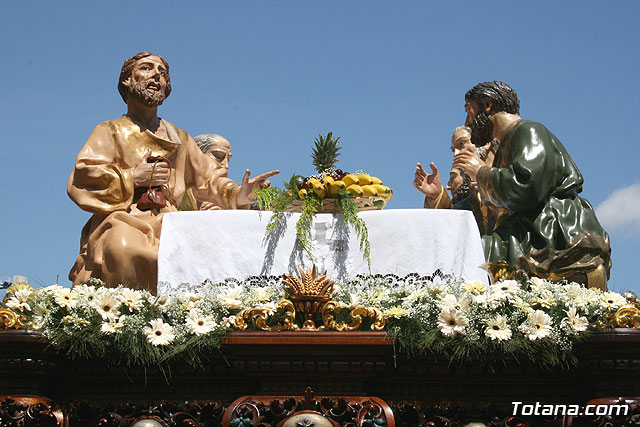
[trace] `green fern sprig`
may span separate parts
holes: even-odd
[[[311,238],[311,228],[313,217],[316,215],[319,201],[313,194],[309,194],[303,201],[301,209],[301,215],[296,224],[296,234],[297,242],[310,258],[312,261],[313,259],[312,250],[313,246],[310,240]]]
[[[360,249],[363,254],[363,258],[367,261],[369,272],[371,271],[370,248],[370,243],[368,237],[368,230],[365,222],[357,214],[357,206],[350,195],[342,193],[337,196],[343,213],[345,223],[353,226],[359,241]]]

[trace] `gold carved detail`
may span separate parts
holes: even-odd
[[[305,331],[315,331],[324,329],[324,327],[317,327],[313,318],[329,300],[333,287],[334,281],[330,280],[326,277],[326,271],[318,277],[315,263],[313,267],[305,272],[298,266],[300,278],[287,274],[283,274],[283,283],[289,286],[290,290],[290,298],[294,305],[296,311],[302,313],[305,319],[301,329]]]
[[[288,300],[280,300],[277,306],[277,312],[284,312],[284,318],[282,324],[270,326],[268,324],[270,313],[268,309],[262,308],[248,309],[240,311],[233,320],[233,325],[236,329],[243,330],[247,329],[248,326],[246,320],[253,318],[258,330],[269,331],[295,330],[299,328],[295,323],[295,308],[292,302]]]
[[[640,310],[635,305],[630,304],[623,306],[616,311],[615,317],[616,327],[633,328],[640,328]]]
[[[337,308],[339,310],[339,304],[334,301],[329,301],[322,307],[322,317],[325,328],[329,330],[344,331],[353,331],[359,329],[363,322],[363,318],[374,318],[375,320],[371,326],[371,329],[377,331],[384,330],[385,324],[386,322],[382,313],[379,309],[372,307],[365,307],[359,306],[353,309],[350,313],[351,319],[351,323],[337,323],[333,314]]]
[[[13,312],[13,311],[6,309],[0,309],[0,329],[25,329],[24,321],[25,321],[24,317]]]

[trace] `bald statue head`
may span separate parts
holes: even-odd
[[[223,176],[227,176],[229,166],[229,162],[232,155],[230,145],[227,139],[217,134],[202,134],[195,137],[194,140],[203,153],[211,157],[212,160],[216,166],[216,169],[220,169],[224,170]]]

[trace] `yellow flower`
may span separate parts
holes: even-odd
[[[475,295],[478,295],[485,292],[487,289],[487,285],[483,282],[479,280],[470,280],[463,283],[462,288],[461,286],[462,291]]]
[[[383,312],[383,316],[385,319],[392,318],[397,318],[406,317],[407,315],[407,310],[399,306],[396,306],[389,309],[384,310]]]

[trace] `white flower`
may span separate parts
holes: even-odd
[[[120,330],[124,325],[124,316],[120,316],[117,320],[113,318],[108,318],[106,322],[101,325],[101,332],[108,334],[113,334],[121,332]]]
[[[63,288],[54,293],[54,298],[56,303],[61,307],[65,307],[70,309],[76,306],[77,300],[74,292],[73,294],[69,288]]]
[[[531,290],[539,290],[543,288],[547,283],[545,280],[538,277],[531,277],[530,282]]]
[[[427,290],[423,287],[419,287],[411,292],[405,299],[405,301],[410,302],[414,302],[418,300],[424,296]]]
[[[147,340],[154,346],[165,345],[169,344],[174,340],[175,336],[173,332],[173,328],[168,324],[163,322],[162,319],[158,319],[150,321],[150,327],[145,328],[144,331],[147,336]]]
[[[194,293],[183,293],[179,296],[182,301],[181,308],[186,311],[190,311],[202,303],[202,299],[198,294]]]
[[[204,335],[212,331],[217,325],[211,316],[205,316],[198,312],[193,310],[186,319],[186,324],[189,329],[189,333],[194,334],[199,336]]]
[[[563,286],[565,290],[567,293],[576,294],[580,293],[584,288],[584,287],[576,283],[570,283],[572,284],[567,284]]]
[[[588,320],[584,317],[578,315],[576,307],[570,307],[567,311],[567,318],[562,321],[569,325],[574,332],[580,332],[585,331],[588,327]]]
[[[362,299],[360,295],[354,293],[350,293],[349,296],[350,301],[349,302],[346,306],[349,308],[355,308],[360,305],[362,305]]]
[[[104,320],[110,319],[114,319],[119,315],[117,308],[119,304],[114,295],[110,293],[105,293],[94,300],[94,306],[96,310]]]
[[[487,285],[483,282],[479,280],[471,280],[469,281],[465,281],[461,287],[462,291],[475,295],[478,295],[485,292],[487,289]]]
[[[269,316],[273,315],[277,310],[277,304],[274,302],[270,302],[264,304],[257,307],[257,309],[262,310]]]
[[[62,286],[55,284],[57,285],[51,285],[47,287],[41,288],[40,291],[46,293],[50,294],[54,294],[63,288]]]
[[[242,302],[239,298],[244,290],[245,289],[241,286],[228,287],[221,296],[220,302],[223,307],[230,309],[238,309],[242,308]]]
[[[12,297],[6,302],[6,306],[10,308],[15,309],[22,311],[26,310],[31,312],[31,308],[28,302],[28,300],[34,292],[30,289],[22,289],[13,293]]]
[[[512,332],[507,322],[506,318],[501,315],[497,315],[494,319],[487,321],[487,327],[485,330],[485,334],[493,340],[501,341],[510,339],[512,336]]]
[[[464,296],[457,298],[453,295],[447,294],[442,300],[441,302],[445,309],[466,310],[469,305],[469,300]]]
[[[515,296],[516,292],[521,288],[518,282],[514,280],[505,280],[491,285],[491,292],[495,294],[496,298],[502,299],[511,297]]]
[[[601,306],[604,308],[618,309],[619,308],[626,303],[626,299],[621,295],[617,293],[613,292],[604,292],[601,296]]]
[[[445,286],[434,283],[435,284],[430,284],[426,287],[428,292],[432,295],[438,295],[438,294],[446,292],[446,288]]]
[[[543,338],[549,335],[551,331],[552,318],[541,310],[536,310],[529,314],[526,321],[521,325],[521,329],[525,334],[529,340],[534,340]]]
[[[142,308],[142,300],[140,292],[129,288],[124,288],[121,292],[118,299],[122,303],[132,310],[136,310]]]
[[[441,313],[438,319],[438,327],[442,333],[444,335],[448,337],[454,336],[458,333],[465,333],[465,327],[469,324],[465,318],[458,310],[454,309],[444,309]]]

